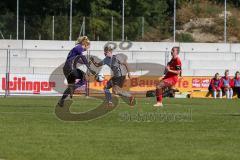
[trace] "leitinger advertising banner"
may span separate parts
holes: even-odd
[[[12,95],[19,95],[17,94],[24,95],[32,95],[30,94],[39,95],[47,95],[56,94],[58,93],[54,90],[55,84],[55,82],[53,81],[49,81],[49,75],[45,75],[27,74],[10,74],[9,77],[8,88],[9,86],[9,94]],[[5,90],[7,89],[7,82],[6,84],[7,79],[6,75],[2,74],[0,75],[1,79],[0,88],[0,92],[1,94],[5,94]]]
[[[141,76],[137,77],[132,77],[132,80],[126,79],[124,86],[124,88],[128,89],[133,92],[146,92],[146,91],[155,89],[156,84],[160,81],[162,77],[154,76]],[[181,92],[190,92],[196,90],[208,90],[209,85],[212,77],[190,77],[186,76],[188,77],[183,77],[179,78],[177,84],[174,86]],[[100,83],[98,82],[94,82],[90,83],[90,89],[98,90],[102,90],[105,85],[106,85],[108,77],[106,77],[106,80]]]
[[[66,87],[66,81],[62,75],[57,75],[54,79],[50,79],[50,75],[30,74],[10,74],[9,79],[9,91],[10,95],[40,95],[58,95],[62,94],[62,92]],[[126,79],[124,86],[126,89],[136,93],[143,93],[149,90],[155,89],[156,85],[162,77],[152,76],[135,76],[130,80]],[[196,90],[207,90],[210,82],[211,77],[180,77],[175,87],[181,91],[179,92],[190,92]],[[102,83],[96,82],[92,77],[89,86],[90,94],[93,92],[102,92],[103,88],[106,84],[108,79],[111,77],[105,75],[105,79]],[[0,74],[0,94],[4,94],[7,86],[6,81],[6,74]]]

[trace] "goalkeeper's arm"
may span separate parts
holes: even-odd
[[[103,62],[102,61],[100,62],[96,62],[93,57],[90,57],[90,61],[95,65],[93,66],[99,67],[103,66]]]
[[[79,55],[79,58],[78,60],[79,62],[80,58],[83,63],[84,64],[85,64],[87,68],[90,72],[91,74],[96,75],[96,73],[90,66],[89,62],[88,62],[86,57],[83,55]],[[76,68],[76,63],[74,63],[74,68]]]

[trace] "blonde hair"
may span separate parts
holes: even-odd
[[[79,37],[76,42],[76,46],[78,44],[89,46],[87,45],[90,45],[90,41],[87,36],[81,36],[83,37]]]

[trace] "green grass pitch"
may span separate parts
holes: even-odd
[[[40,160],[44,159],[61,160],[157,160],[239,160],[240,154],[239,150],[240,146],[240,101],[236,99],[234,100],[219,99],[215,100],[211,99],[164,99],[165,107],[157,110],[153,110],[154,99],[138,99],[137,106],[135,109],[131,109],[121,101],[120,106],[102,118],[86,122],[67,122],[59,120],[55,115],[54,110],[57,99],[56,97],[9,97],[7,98],[0,98],[0,159],[9,160]],[[76,97],[72,106],[71,110],[75,112],[82,112],[94,107],[101,101],[98,100]],[[136,118],[139,114],[144,116],[153,114],[154,118]],[[174,115],[183,115],[182,117],[174,119]],[[143,110],[138,110],[139,106]],[[157,117],[161,114],[161,118]]]

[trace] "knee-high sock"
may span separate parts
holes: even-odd
[[[220,89],[219,94],[219,98],[222,98],[222,91]]]
[[[69,86],[64,92],[61,99],[63,100],[67,98],[68,96],[69,94],[70,96],[71,90]]]
[[[108,102],[112,102],[112,96],[110,90],[105,88],[104,91],[106,99]]]
[[[162,89],[156,89],[156,94],[157,102],[162,103],[163,96],[162,93]]]
[[[217,91],[213,91],[213,96],[216,100],[217,96]]]
[[[229,89],[225,91],[226,95],[226,98],[229,99]]]
[[[229,98],[232,99],[233,95],[233,90],[231,88],[229,91]]]
[[[75,90],[78,86],[77,86],[73,84],[69,84],[67,89],[65,90],[61,99],[63,100],[67,98],[68,96],[69,94],[72,99],[72,96]]]

